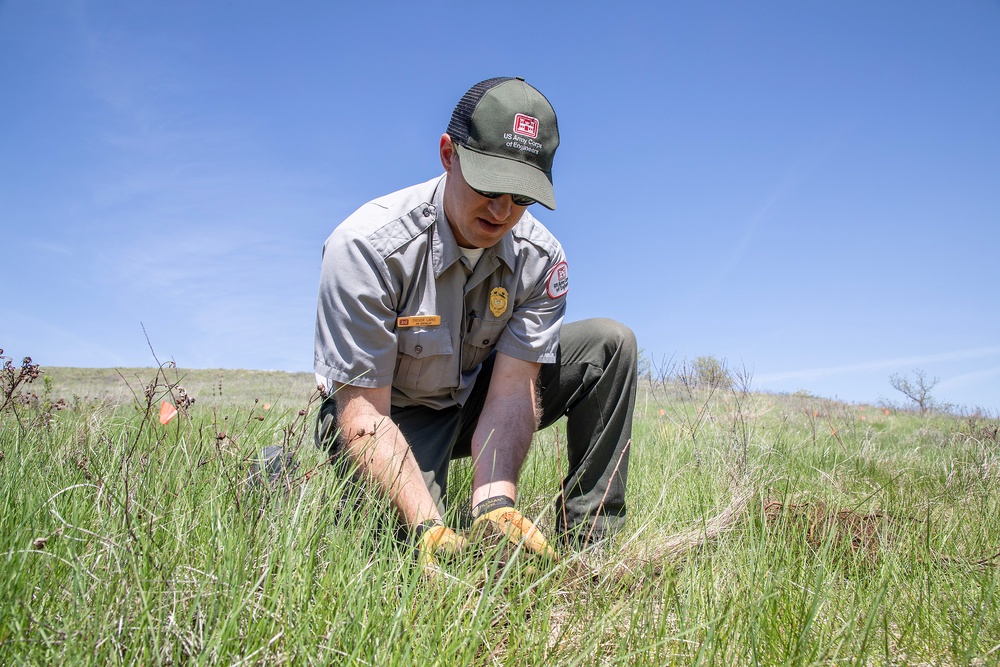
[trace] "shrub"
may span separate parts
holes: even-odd
[[[714,389],[731,389],[733,382],[732,377],[724,362],[711,355],[697,357],[691,365],[690,374],[696,386]]]

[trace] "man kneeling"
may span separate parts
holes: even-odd
[[[545,97],[521,78],[494,78],[476,84],[461,98],[437,147],[445,174],[367,203],[336,228],[324,244],[316,329],[315,371],[331,395],[323,402],[317,426],[317,443],[338,457],[346,456],[364,478],[387,494],[401,523],[417,537],[423,564],[433,563],[435,554],[461,550],[465,541],[444,524],[449,461],[470,455],[473,459],[472,513],[475,527],[488,528],[539,554],[555,557],[551,543],[516,508],[518,477],[535,431],[566,415],[569,467],[556,513],[556,528],[566,544],[580,548],[605,537],[623,524],[632,415],[636,388],[636,341],[629,328],[605,318],[563,324],[568,288],[568,265],[559,241],[526,210],[535,202],[555,210],[551,168],[559,139],[555,112]]]

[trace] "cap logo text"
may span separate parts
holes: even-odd
[[[539,127],[539,122],[537,118],[531,117],[520,113],[515,115],[513,130],[515,133],[533,138],[537,138]]]

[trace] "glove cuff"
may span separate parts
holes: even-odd
[[[439,526],[444,526],[444,522],[439,519],[437,520],[427,520],[413,527],[412,534],[414,541],[419,542],[422,537],[427,531]]]
[[[514,500],[507,496],[503,495],[491,497],[478,503],[472,510],[472,517],[475,519],[482,515],[486,514],[497,509],[504,508],[515,508]]]

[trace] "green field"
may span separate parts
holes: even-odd
[[[430,578],[416,569],[411,548],[395,539],[384,500],[347,491],[311,443],[315,398],[312,375],[234,371],[52,369],[20,390],[29,396],[0,410],[0,664],[693,665],[980,665],[1000,662],[1000,507],[1000,439],[997,419],[913,414],[795,395],[755,394],[737,389],[701,390],[672,381],[644,382],[637,406],[628,485],[628,529],[596,553],[565,555],[558,564],[537,561],[525,553],[481,545]],[[549,529],[562,470],[564,430],[558,425],[539,434],[522,477],[520,507]],[[276,492],[247,485],[247,471],[257,450],[277,443],[298,451],[299,468]],[[471,470],[464,462],[453,469],[453,523],[462,524]],[[161,400],[180,397],[178,385],[196,401],[165,427],[158,419]]]

